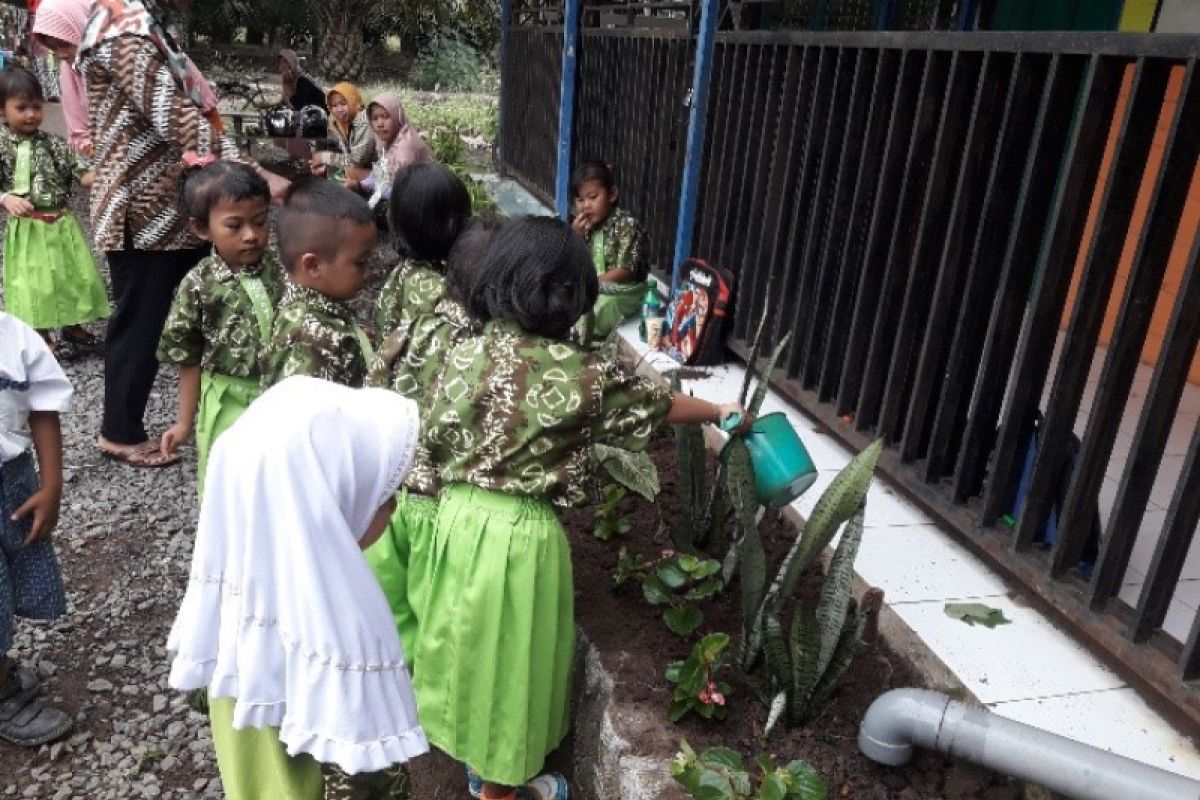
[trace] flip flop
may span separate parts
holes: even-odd
[[[160,468],[174,465],[182,459],[178,453],[172,456],[167,456],[163,454],[159,443],[154,440],[149,440],[137,445],[119,446],[115,448],[97,443],[96,448],[103,457],[137,468]]]
[[[86,329],[80,328],[64,328],[60,333],[60,339],[61,341],[70,343],[84,352],[91,353],[97,352],[103,348],[104,340],[90,333]]]

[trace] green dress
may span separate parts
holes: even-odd
[[[6,225],[4,251],[5,310],[37,329],[61,328],[108,317],[110,310],[106,292],[89,245],[75,217],[66,209],[74,183],[89,170],[89,164],[60,137],[39,131],[28,137],[20,137],[0,124],[0,191],[24,197],[32,203],[40,217],[9,217]]]
[[[208,454],[217,437],[231,426],[261,392],[258,355],[270,335],[276,308],[280,301],[285,281],[276,251],[268,249],[259,263],[234,272],[215,250],[186,275],[177,290],[158,346],[157,357],[160,362],[180,366],[201,366],[201,391],[195,431],[198,462],[198,485],[202,494]]]
[[[595,304],[592,334],[593,340],[603,340],[626,319],[638,312],[646,294],[649,270],[647,237],[639,222],[624,209],[614,208],[601,224],[589,232],[586,238],[592,251],[593,260],[598,275],[621,266],[635,273],[631,281],[623,283],[601,282],[599,295]]]
[[[433,539],[438,509],[439,482],[427,449],[419,445],[403,489],[397,495],[397,506],[386,531],[364,554],[387,598],[397,626],[411,674],[416,672],[415,660],[420,610],[427,595],[425,572],[428,548]],[[369,385],[390,388],[403,396],[420,403],[443,364],[450,347],[478,332],[463,305],[447,297],[437,304],[434,313],[421,316],[409,327],[396,330],[385,340],[375,358],[368,380]]]
[[[547,754],[559,745],[569,728],[570,676],[574,650],[573,587],[569,544],[552,505],[584,504],[596,442],[642,450],[671,407],[672,393],[577,346],[530,336],[508,321],[492,321],[480,335],[455,344],[422,407],[422,439],[443,483],[434,538],[427,557],[428,594],[422,605],[414,684],[420,716],[429,741],[493,782],[518,786],[539,772]]]
[[[354,319],[353,311],[346,303],[326,296],[310,288],[286,281],[283,297],[275,318],[270,339],[259,356],[261,385],[265,389],[292,375],[307,375],[354,388],[363,386],[368,366],[373,358],[373,350],[364,332]]]

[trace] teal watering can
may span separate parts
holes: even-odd
[[[744,436],[744,441],[750,454],[755,476],[757,501],[762,505],[774,509],[782,508],[803,494],[816,481],[817,471],[806,448],[784,413],[776,412],[756,419]],[[734,414],[722,422],[722,429],[735,430],[741,425],[741,414]]]

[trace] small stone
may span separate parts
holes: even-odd
[[[105,679],[95,679],[88,682],[86,687],[89,691],[97,693],[104,692],[110,692],[113,688],[113,684],[109,681]]]
[[[124,668],[127,664],[127,657],[123,654],[116,654],[111,659],[110,665],[114,668]]]
[[[153,713],[160,713],[166,709],[168,702],[167,695],[157,694],[152,697],[152,709]]]

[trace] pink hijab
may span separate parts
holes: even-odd
[[[398,131],[390,144],[376,136],[376,148],[380,158],[386,158],[389,166],[388,174],[393,174],[402,167],[416,163],[431,163],[435,161],[433,153],[417,132],[409,123],[402,105],[398,97],[391,92],[382,92],[374,97],[368,105],[368,117],[371,104],[383,107],[398,125]]]
[[[42,0],[38,7],[32,31],[35,39],[42,36],[49,36],[77,46],[81,43],[88,20],[95,4],[94,0]],[[86,87],[81,77],[70,64],[60,61],[60,82],[61,98],[69,132],[69,141],[72,146],[82,151],[90,147],[89,116]],[[198,86],[203,103],[200,109],[206,113],[218,107],[216,95],[189,58],[187,69],[198,79]]]

